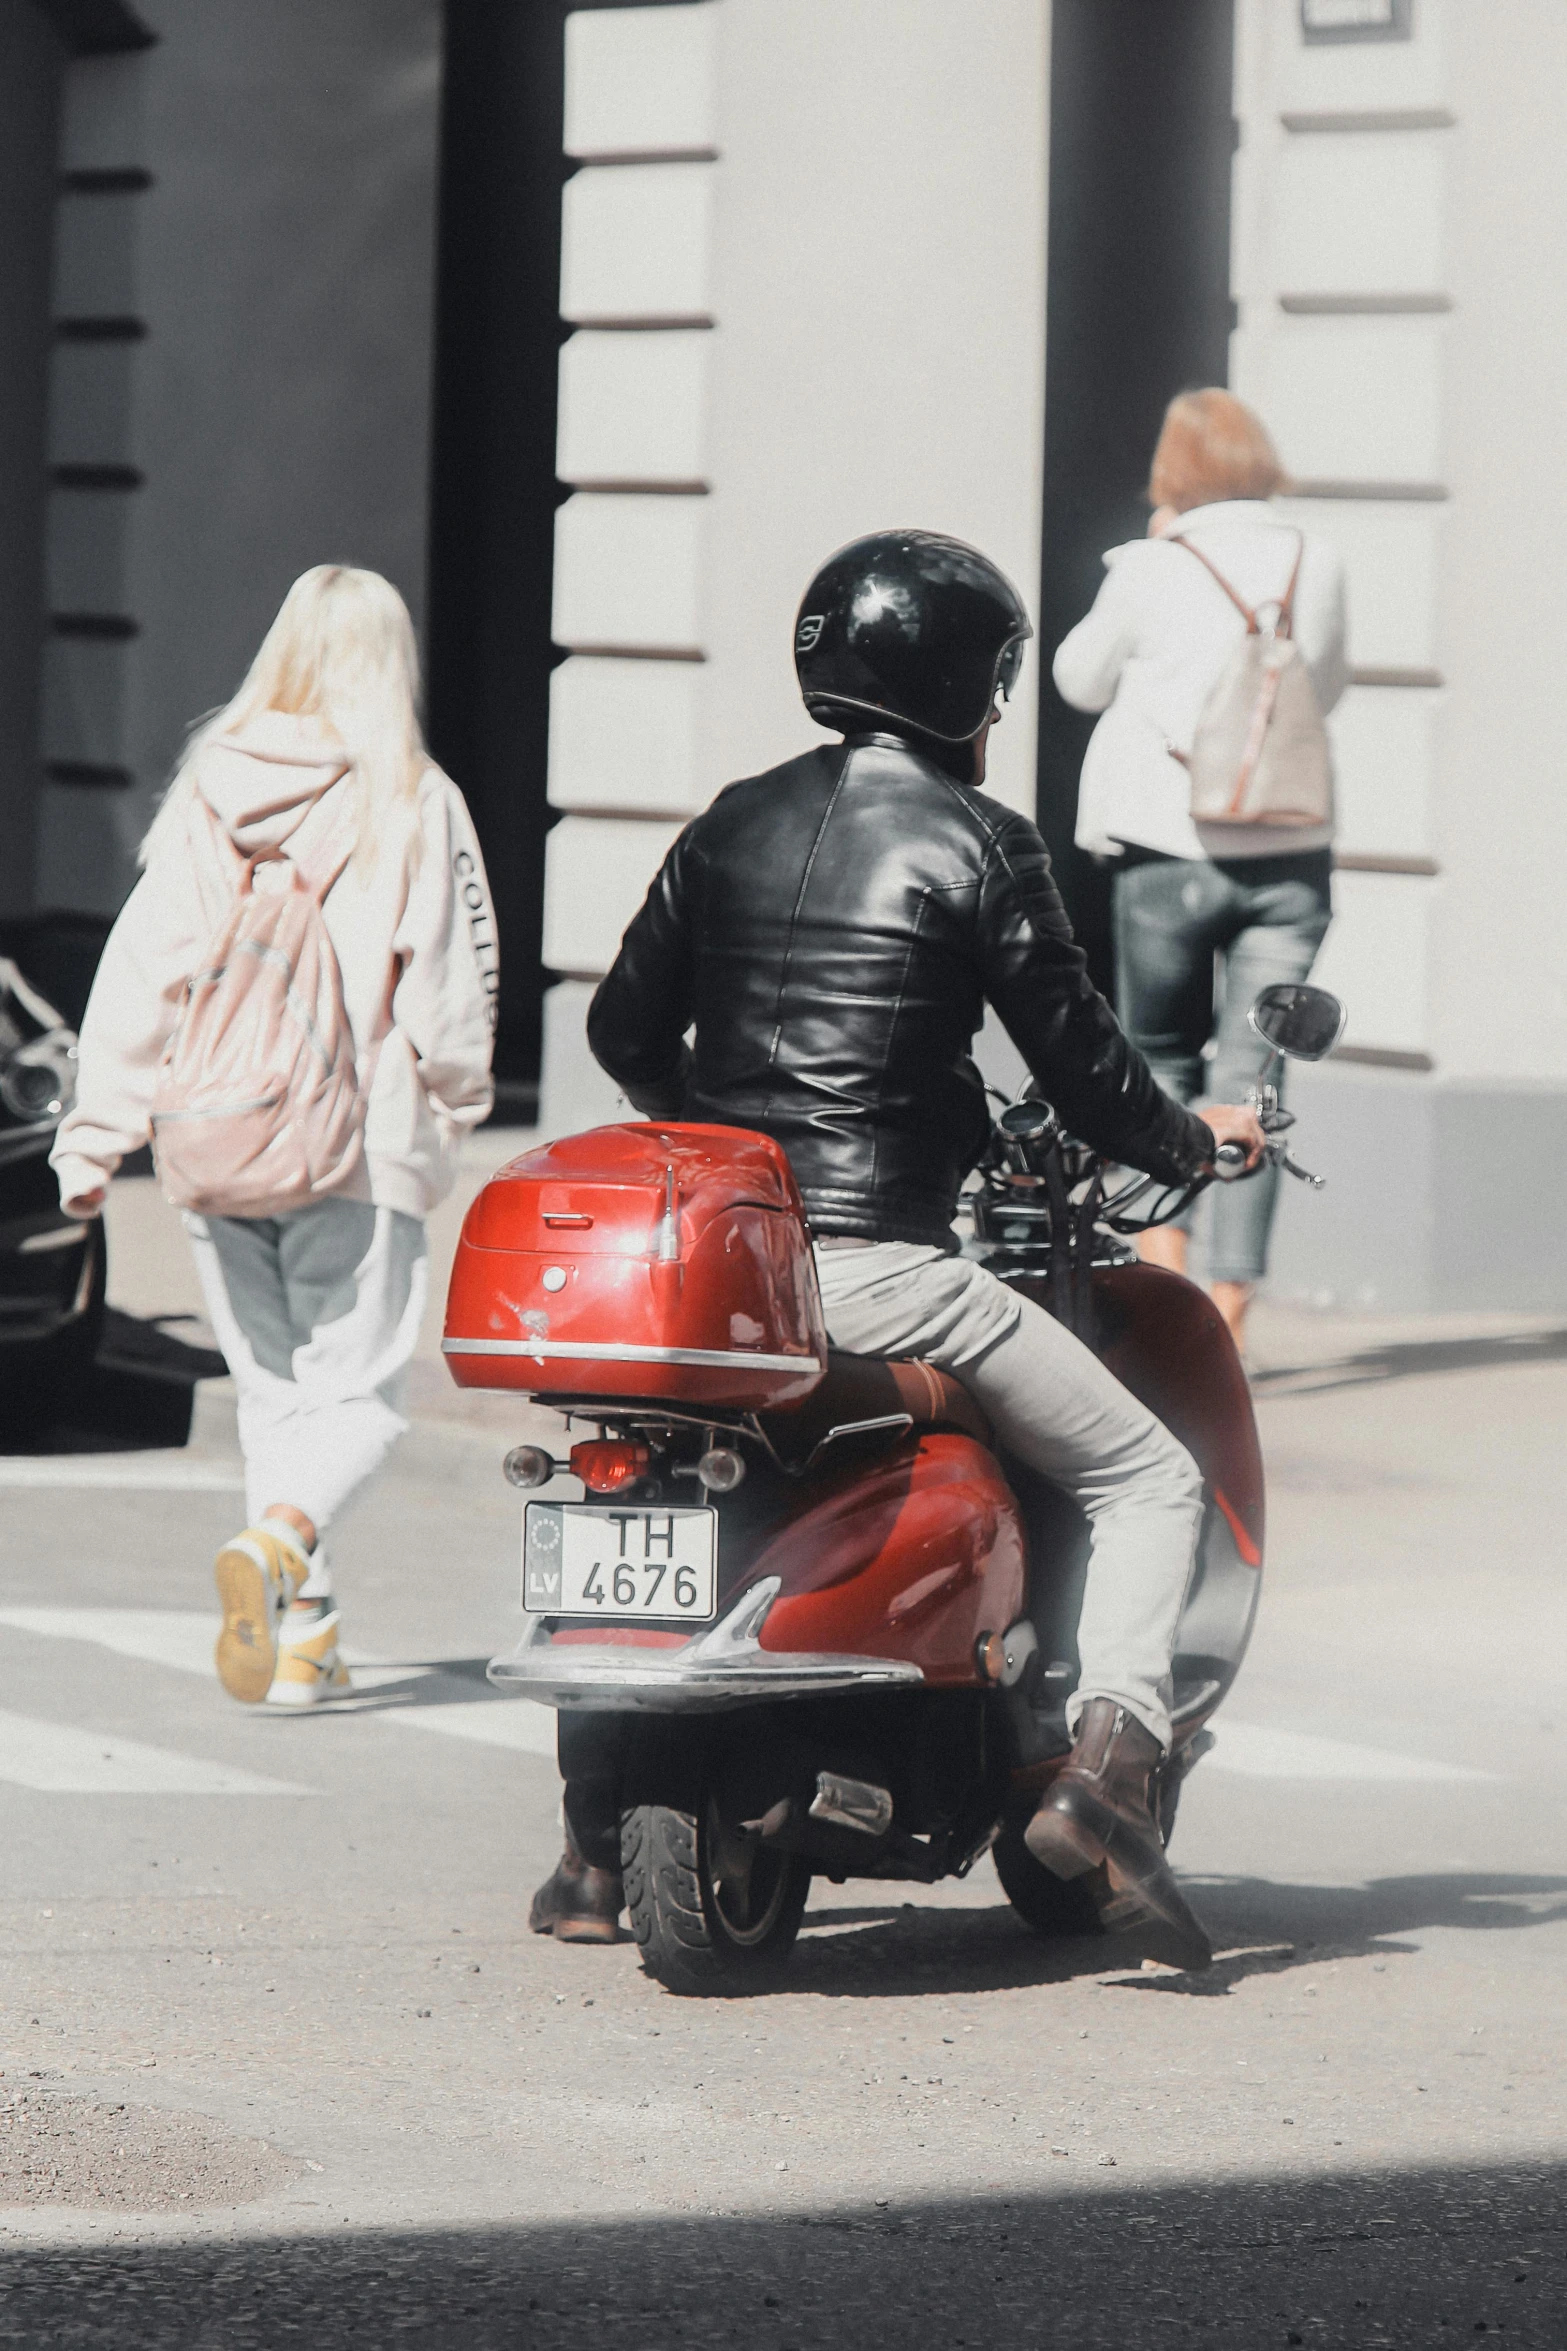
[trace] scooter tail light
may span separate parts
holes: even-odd
[[[621,1493],[648,1474],[651,1466],[651,1450],[646,1444],[627,1440],[596,1440],[575,1445],[570,1452],[570,1469],[592,1493],[605,1494]]]

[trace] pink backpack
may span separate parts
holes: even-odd
[[[285,1214],[340,1191],[362,1164],[363,1109],[338,963],[321,909],[353,850],[342,838],[346,800],[339,800],[337,823],[315,887],[289,854],[244,858],[210,809],[206,810],[223,850],[237,869],[237,895],[186,988],[185,1004],[161,1070],[152,1107],[152,1145],[158,1174],[170,1203],[198,1213],[257,1218]],[[261,865],[271,868],[265,884],[255,887]]]

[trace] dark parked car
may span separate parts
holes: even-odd
[[[0,1372],[50,1385],[55,1375],[87,1366],[96,1350],[103,1319],[106,1261],[102,1222],[82,1225],[62,1215],[48,1157],[56,1127],[74,1098],[78,1038],[51,1003],[30,985],[15,962],[0,956]]]

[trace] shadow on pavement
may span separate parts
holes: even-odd
[[[372,1674],[362,1666],[351,1666],[359,1686],[355,1696],[334,1703],[330,1709],[313,1710],[313,1720],[330,1721],[346,1714],[391,1713],[472,1704],[531,1705],[535,1702],[487,1681],[488,1657],[464,1658],[413,1659],[376,1665]]]
[[[1394,1342],[1326,1362],[1260,1369],[1251,1374],[1253,1388],[1262,1396],[1309,1395],[1436,1374],[1506,1366],[1514,1367],[1567,1361],[1567,1327],[1499,1335]]]
[[[41,1380],[29,1372],[25,1357],[0,1377],[0,1451],[33,1456],[126,1451],[183,1446],[189,1441],[198,1382],[227,1375],[224,1358],[209,1347],[192,1344],[172,1328],[187,1317],[143,1320],[108,1307],[94,1363],[78,1378]]]
[[[16,2248],[0,2258],[0,2344],[230,2351],[235,2343],[533,2351],[759,2343],[772,2351],[1146,2351],[1148,2345],[1416,2347],[1500,2338],[1500,2345],[1559,2351],[1567,2288],[1567,2172],[1561,2164],[1355,2172],[1191,2186],[1072,2183],[1070,2163],[1038,2155],[1050,2185],[1013,2191],[989,2182],[961,2200],[908,2200],[880,2182],[868,2147],[864,2200],[841,2210],[354,2233],[333,2229],[325,2177],[320,2217],[292,2236]],[[517,2202],[527,2204],[528,2170],[517,2165]]]
[[[1398,1938],[1437,1929],[1513,1931],[1567,1920],[1567,1878],[1453,1873],[1379,1880],[1363,1886],[1300,1886],[1255,1879],[1187,1878],[1184,1882],[1221,1955],[1203,1975],[1142,1971],[1114,1937],[1086,1937],[1042,1942],[1034,1938],[1005,1902],[967,1908],[899,1903],[812,1907],[780,1992],[874,1999],[1004,1989],[1133,1971],[1116,1987],[1179,1997],[1223,1997],[1250,1977],[1316,1969],[1347,1958],[1390,1959],[1410,1955],[1413,1945]]]

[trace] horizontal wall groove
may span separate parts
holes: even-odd
[[[110,642],[125,642],[140,635],[140,623],[127,615],[81,612],[55,612],[50,614],[48,624],[51,634],[61,638]]]
[[[693,814],[690,806],[659,803],[642,806],[617,806],[557,799],[552,797],[548,804],[559,816],[572,816],[620,822],[659,822],[685,824]]]
[[[1383,666],[1351,666],[1350,681],[1355,686],[1404,689],[1413,688],[1440,688],[1446,683],[1444,672],[1434,668]]]
[[[127,492],[144,487],[146,476],[141,470],[129,464],[107,463],[65,462],[52,465],[49,475],[51,486],[61,490]]]
[[[561,322],[571,330],[622,333],[712,330],[718,324],[713,314],[702,312],[673,312],[662,314],[577,314]]]
[[[114,195],[144,193],[154,186],[154,176],[148,169],[136,166],[81,167],[64,170],[59,177],[59,187],[65,194]]]
[[[1441,293],[1312,293],[1308,294],[1281,294],[1277,297],[1279,309],[1289,315],[1312,316],[1400,316],[1446,314],[1454,309],[1452,297]]]
[[[1295,135],[1424,131],[1455,127],[1458,117],[1445,107],[1414,107],[1410,108],[1280,112],[1279,121],[1285,130]]]
[[[1338,1061],[1364,1066],[1424,1074],[1431,1074],[1436,1066],[1433,1057],[1422,1051],[1407,1051],[1366,1046],[1339,1046],[1332,1057]]]
[[[1431,482],[1321,479],[1296,480],[1288,482],[1284,494],[1294,498],[1346,501],[1443,503],[1452,494],[1445,485]]]
[[[582,477],[563,480],[562,486],[577,494],[596,495],[625,495],[675,497],[704,497],[712,494],[708,481],[696,478],[682,480],[639,477]]]
[[[704,663],[709,656],[701,648],[596,642],[575,642],[558,645],[562,657],[574,656],[641,661]]]
[[[611,168],[627,166],[696,163],[714,163],[720,160],[720,149],[710,145],[691,145],[641,148],[592,150],[568,154],[567,163],[585,168]]]
[[[131,771],[123,766],[81,761],[52,759],[45,762],[44,773],[49,783],[69,788],[125,790],[131,788],[135,780]]]
[[[1435,878],[1441,873],[1437,861],[1428,857],[1387,855],[1334,851],[1334,869],[1342,871],[1425,878]]]
[[[57,318],[53,325],[54,338],[64,343],[121,343],[145,340],[149,331],[146,322],[138,317],[123,315],[119,316],[78,316]]]

